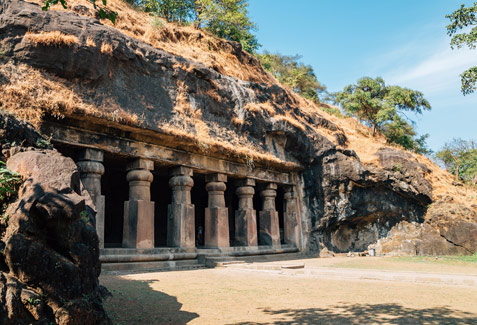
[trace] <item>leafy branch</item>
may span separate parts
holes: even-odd
[[[107,0],[101,0],[103,6],[98,5],[96,4],[96,0],[87,0],[92,3],[94,8],[98,13],[101,19],[106,19],[110,20],[113,24],[115,24],[118,13],[110,10],[106,8],[107,4]],[[42,8],[43,11],[47,11],[52,5],[56,5],[60,3],[64,9],[67,9],[67,4],[66,0],[45,0],[44,5]]]

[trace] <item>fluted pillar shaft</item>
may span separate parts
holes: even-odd
[[[296,194],[294,186],[286,186],[284,189],[283,214],[284,212],[284,239],[286,243],[296,245],[298,248],[299,242],[300,231],[299,226],[297,212]]]
[[[208,192],[208,206],[205,211],[205,229],[204,233],[205,241],[205,246],[211,248],[230,247],[229,236],[228,209],[225,205],[225,200],[224,193],[226,189],[225,183],[227,180],[227,175],[217,173],[215,174],[210,174],[206,175],[206,189]]]
[[[103,164],[104,155],[101,150],[91,149],[87,148],[80,151],[77,161],[77,165],[80,172],[80,177],[83,185],[90,195],[96,209],[95,223],[96,229],[98,235],[100,248],[104,248],[104,238],[105,216],[105,197],[101,193],[101,178],[105,170]]]
[[[129,201],[124,202],[124,216],[123,239],[123,247],[128,248],[154,248],[154,202],[151,202],[150,185],[153,180],[153,176],[150,171],[154,169],[154,165],[152,161],[144,159],[137,159],[127,165],[127,180],[129,183]]]
[[[257,231],[256,212],[253,208],[253,196],[255,192],[254,188],[255,184],[255,180],[248,178],[237,182],[238,186],[236,190],[236,193],[239,199],[238,208],[235,212],[235,241],[238,246],[258,246]]]
[[[280,246],[280,235],[278,213],[275,207],[275,202],[277,185],[274,183],[269,183],[260,193],[262,200],[263,205],[262,209],[259,213],[259,242],[261,245],[274,246]]]
[[[195,247],[195,213],[194,206],[191,202],[191,190],[194,185],[194,182],[192,178],[193,173],[192,169],[180,166],[171,170],[169,184],[172,190],[172,197],[171,204],[168,206],[167,243],[169,247],[174,247],[191,248]]]

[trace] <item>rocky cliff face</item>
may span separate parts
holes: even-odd
[[[42,12],[39,6],[19,0],[14,1],[0,0],[0,46],[3,52],[3,66],[0,70],[0,86],[5,95],[1,98],[3,109],[30,114],[22,109],[29,105],[37,115],[66,116],[135,126],[138,133],[142,130],[171,135],[174,140],[171,145],[188,150],[225,158],[283,170],[293,168],[302,170],[303,216],[304,241],[309,252],[317,253],[321,244],[334,251],[364,250],[379,239],[387,236],[390,229],[402,221],[422,223],[432,199],[431,170],[414,156],[395,149],[377,148],[374,153],[376,164],[364,163],[352,146],[348,133],[337,118],[332,117],[274,82],[238,44],[230,43],[215,54],[233,56],[243,67],[255,69],[263,78],[238,79],[226,69],[169,53],[100,23],[89,14],[82,15],[72,12],[56,11]],[[199,43],[206,37],[200,31],[194,36]],[[28,86],[21,80],[30,80]],[[42,88],[41,97],[36,91]],[[20,96],[22,107],[17,105]]]

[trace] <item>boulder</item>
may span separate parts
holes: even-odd
[[[79,173],[73,160],[65,157],[53,150],[29,150],[16,154],[7,161],[7,168],[20,174],[24,181],[19,191],[18,200],[11,204],[6,211],[7,220],[3,221],[0,245],[2,252],[0,263],[0,324],[28,324],[32,323],[47,324],[53,323],[64,324],[111,324],[102,307],[101,302],[107,291],[99,285],[98,279],[101,269],[99,258],[99,243],[94,224],[95,211],[90,198],[80,182]]]

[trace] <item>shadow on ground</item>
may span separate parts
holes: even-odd
[[[453,310],[446,307],[421,309],[408,308],[397,304],[354,304],[352,305],[339,305],[326,308],[290,309],[275,310],[267,309],[263,309],[264,313],[275,317],[274,321],[263,323],[250,322],[234,323],[243,325],[260,324],[368,324],[372,323],[401,324],[477,324],[477,314],[473,314],[465,312]]]
[[[154,281],[147,281],[129,280],[117,277],[108,277],[101,280],[101,284],[105,286],[112,293],[112,297],[105,302],[104,307],[114,324],[119,325],[146,324],[150,325],[157,324],[186,324],[200,315],[180,310],[182,306],[178,301],[176,297],[154,290],[150,287],[149,283]]]

